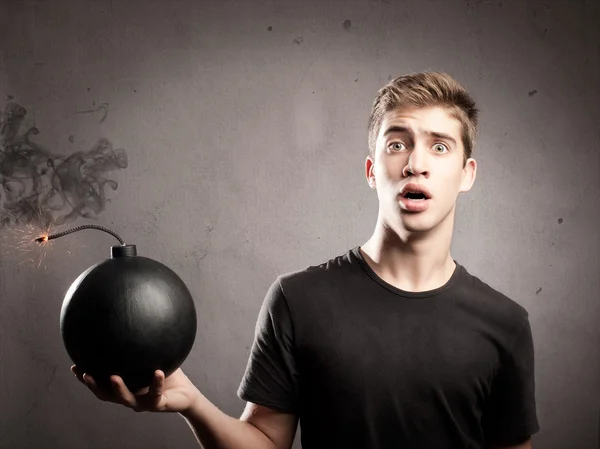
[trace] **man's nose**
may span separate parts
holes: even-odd
[[[403,175],[406,177],[411,176],[429,176],[429,171],[426,150],[422,148],[415,147],[410,151],[407,163],[403,170]]]

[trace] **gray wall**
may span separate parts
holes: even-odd
[[[474,189],[459,199],[452,255],[475,274],[528,309],[535,339],[538,410],[542,430],[534,439],[536,449],[592,449],[597,447],[600,394],[599,268],[600,118],[599,3],[594,1],[243,1],[1,1],[0,99],[27,109],[21,132],[35,125],[29,147],[59,159],[78,153],[95,172],[95,182],[106,178],[119,184],[106,188],[106,203],[93,201],[85,192],[68,204],[54,197],[55,230],[86,223],[110,226],[141,252],[172,267],[190,287],[198,309],[199,327],[195,346],[183,368],[206,396],[227,413],[238,417],[244,405],[235,394],[247,360],[257,314],[266,290],[276,275],[325,261],[368,239],[377,214],[377,198],[364,179],[367,116],[377,89],[395,75],[422,70],[446,70],[471,90],[482,111],[481,133],[474,154],[480,166]],[[0,192],[0,211],[6,223],[0,231],[0,448],[193,448],[196,442],[184,421],[175,414],[141,414],[96,400],[71,374],[57,324],[65,290],[83,269],[103,259],[116,240],[100,231],[82,231],[55,241],[43,252],[31,242],[40,214],[22,215],[19,222],[8,210],[9,191]],[[97,164],[90,150],[103,137],[110,165]],[[31,194],[33,186],[23,182],[15,187]],[[69,199],[78,193],[62,192]]]

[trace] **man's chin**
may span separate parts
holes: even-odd
[[[407,232],[417,234],[422,234],[427,233],[433,230],[433,227],[422,223],[417,224],[413,223],[409,223],[403,222],[402,224],[402,228]]]
[[[435,223],[431,216],[429,216],[425,213],[418,213],[403,211],[401,211],[399,216],[396,221],[401,228],[409,232],[421,233],[428,232],[434,229],[440,223]]]

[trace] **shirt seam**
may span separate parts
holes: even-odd
[[[423,299],[434,298],[450,290],[462,275],[463,273],[462,266],[455,261],[456,265],[455,271],[446,284],[435,289],[423,292],[410,292],[399,289],[383,281],[372,269],[363,258],[360,252],[360,247],[355,247],[355,255],[358,259],[359,264],[364,272],[374,281],[379,285],[394,294],[409,299]]]

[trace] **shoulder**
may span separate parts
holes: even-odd
[[[284,292],[302,290],[322,284],[331,285],[332,280],[337,277],[342,278],[347,275],[357,263],[354,253],[354,248],[345,253],[297,270],[285,273],[279,275],[275,281]]]
[[[496,326],[514,335],[518,334],[528,323],[529,317],[528,311],[514,299],[510,297],[498,288],[491,285],[479,277],[468,272],[466,268],[462,267],[462,274],[457,286],[458,290],[457,303],[459,306],[483,317],[490,326]]]
[[[296,316],[306,310],[324,306],[323,299],[333,297],[335,291],[344,287],[343,279],[348,277],[348,265],[350,261],[350,249],[347,253],[301,269],[280,274],[273,280],[265,296],[261,310],[261,317],[266,320],[272,317],[279,317]]]

